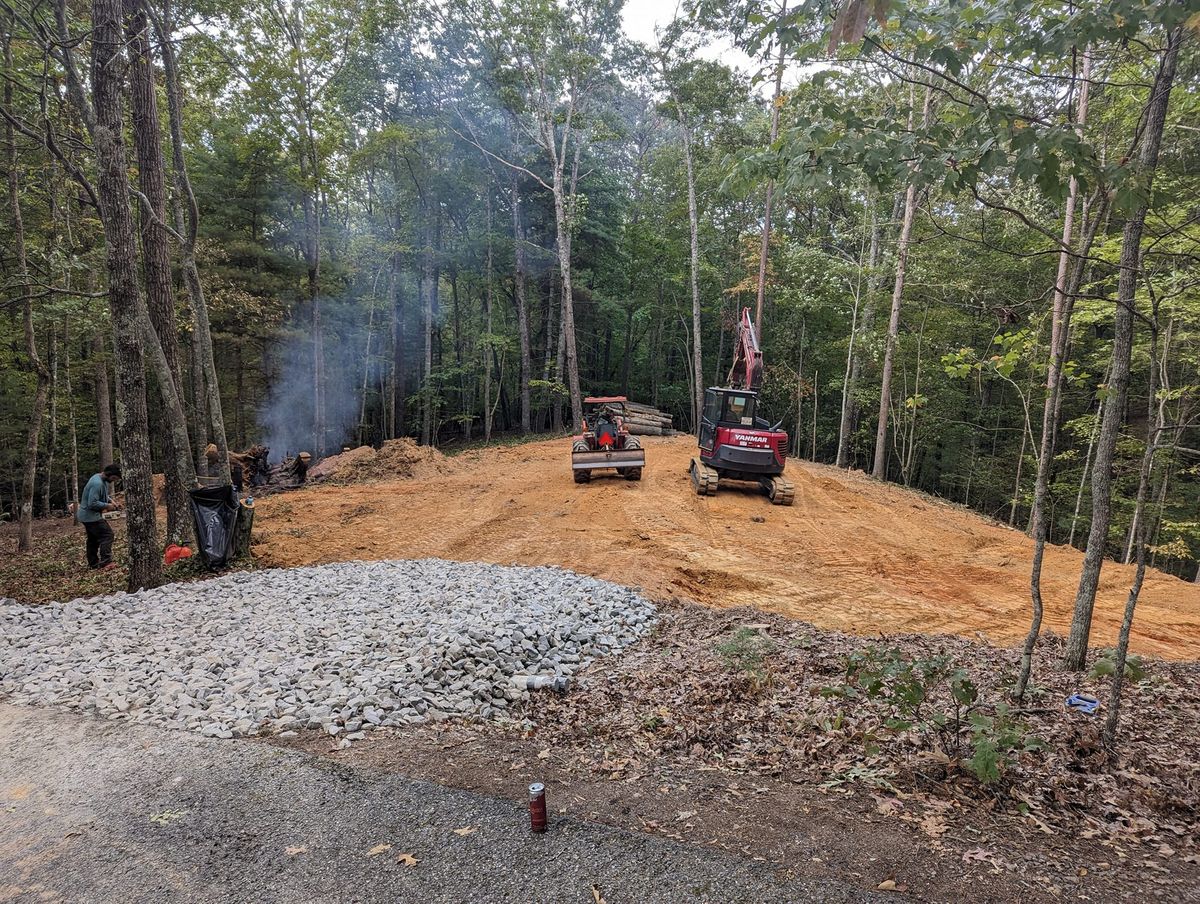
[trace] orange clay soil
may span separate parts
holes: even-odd
[[[696,497],[687,472],[694,440],[680,437],[644,440],[648,459],[642,482],[627,482],[610,471],[582,486],[572,483],[567,439],[466,453],[430,467],[424,477],[342,485],[318,485],[258,501],[254,552],[262,565],[283,567],[357,559],[432,557],[510,564],[554,564],[641,588],[652,598],[687,597],[712,606],[752,605],[831,628],[867,634],[898,632],[953,633],[1010,645],[1019,643],[1028,626],[1030,539],[958,506],[826,466],[790,461],[787,472],[797,487],[794,507],[775,507],[750,484],[724,484],[716,497]],[[1173,659],[1200,659],[1200,587],[1151,569],[1147,575],[1134,628],[1133,647],[1139,651]],[[1082,557],[1075,548],[1050,546],[1044,566],[1045,630],[1066,634]],[[1091,637],[1096,647],[1114,644],[1133,568],[1105,562]]]

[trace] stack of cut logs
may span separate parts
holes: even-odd
[[[636,435],[668,436],[673,434],[671,415],[647,405],[627,401],[625,405],[626,410],[625,421],[630,433]]]

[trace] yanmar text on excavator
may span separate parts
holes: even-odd
[[[762,373],[762,355],[748,309],[744,308],[739,326],[733,364],[725,388],[706,389],[699,434],[699,458],[691,461],[690,470],[692,481],[698,495],[715,495],[721,480],[753,481],[759,483],[775,505],[792,505],[794,497],[794,485],[784,475],[788,442],[788,434],[757,414],[758,394]]]

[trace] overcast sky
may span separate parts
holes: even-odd
[[[678,0],[627,0],[622,12],[624,30],[627,36],[650,46],[656,46],[655,29],[669,24],[677,15],[681,5]],[[745,72],[754,71],[754,63],[746,54],[735,48],[725,39],[711,44],[701,52],[704,57],[721,61],[732,68],[738,68]]]

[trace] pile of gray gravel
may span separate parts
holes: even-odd
[[[234,573],[203,582],[167,585],[150,591],[34,606],[0,600],[0,701],[40,705],[58,705],[120,719],[189,730],[221,738],[319,728],[349,744],[368,729],[456,717],[497,717],[529,692],[513,683],[513,675],[569,676],[596,657],[621,650],[651,629],[655,607],[631,589],[557,568],[498,566],[427,559],[344,563],[305,568]]]

